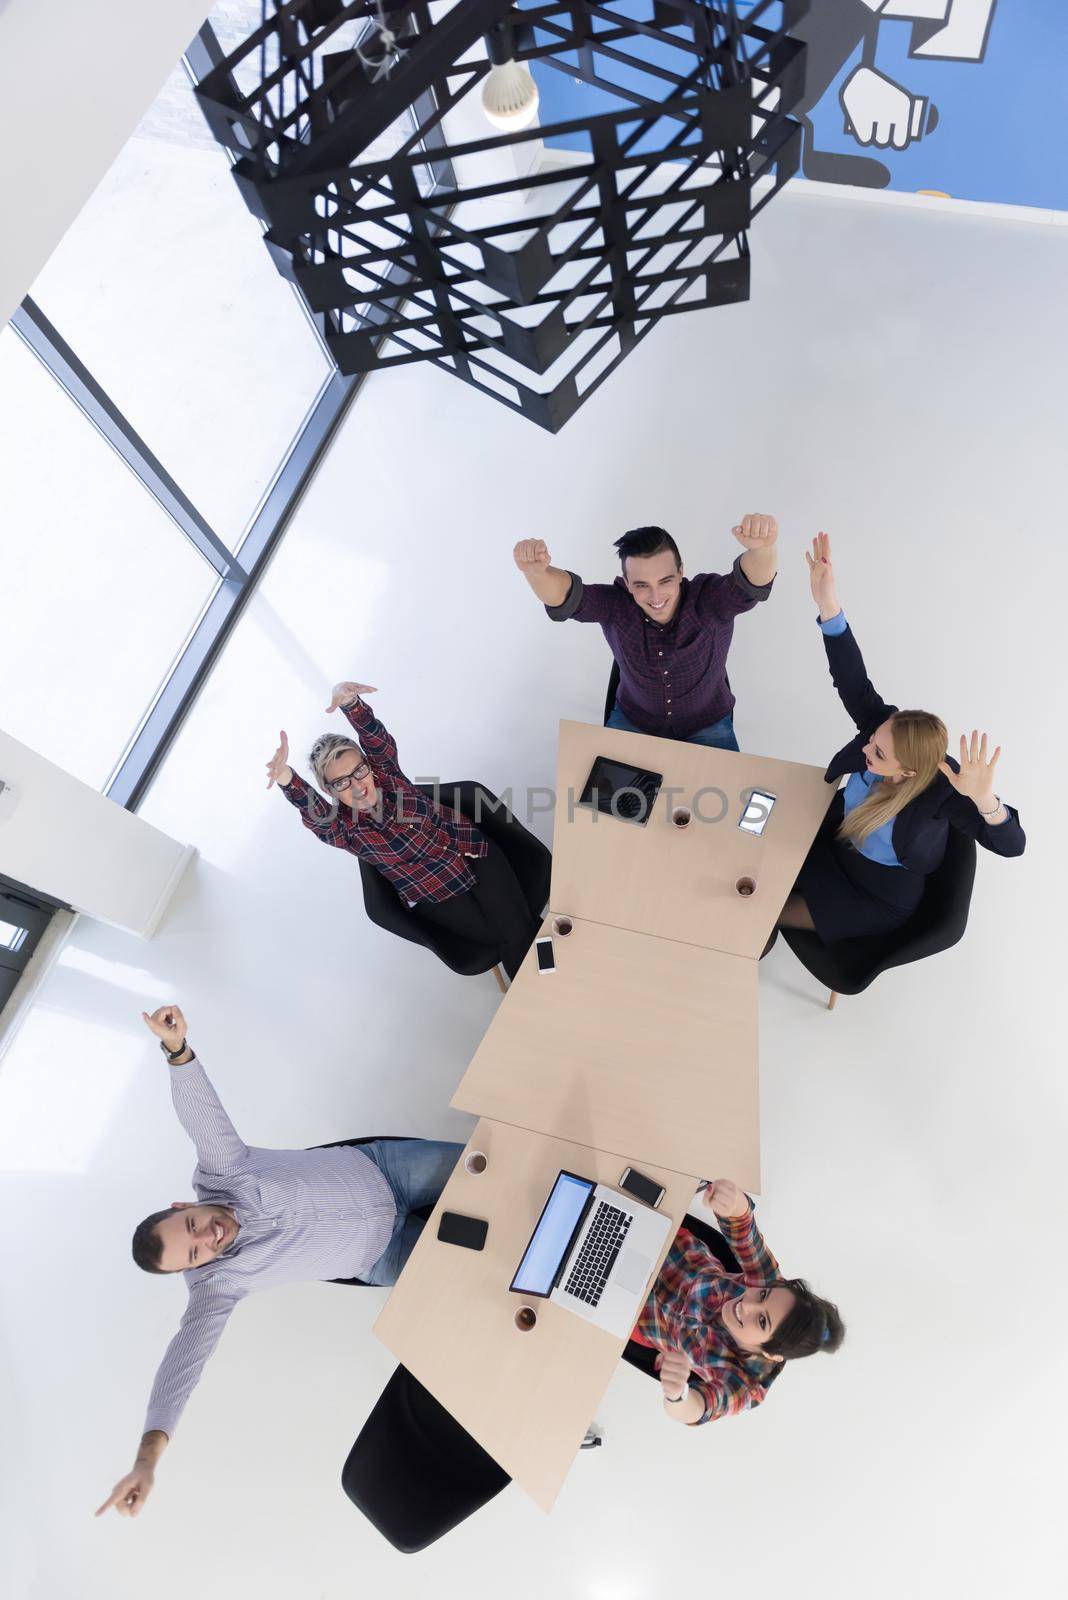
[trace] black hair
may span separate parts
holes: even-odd
[[[794,1296],[794,1303],[771,1337],[760,1349],[763,1354],[780,1356],[785,1360],[800,1358],[819,1352],[834,1353],[842,1344],[846,1331],[836,1305],[815,1295],[803,1279],[785,1279],[779,1286],[789,1289]]]
[[[628,557],[651,557],[669,549],[673,554],[677,566],[681,566],[681,558],[678,548],[670,534],[662,527],[648,526],[630,530],[614,541],[614,546],[619,554],[622,567],[625,573],[625,563]]]
[[[150,1273],[163,1273],[165,1269],[160,1266],[162,1251],[162,1239],[156,1226],[174,1213],[171,1208],[151,1214],[142,1220],[135,1229],[132,1240],[132,1253],[135,1263],[143,1270]]]

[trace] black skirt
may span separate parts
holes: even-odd
[[[820,939],[828,945],[848,938],[892,932],[910,918],[923,898],[925,875],[901,867],[885,866],[862,855],[849,843],[835,837],[844,809],[838,796],[813,844],[794,886],[805,900]]]

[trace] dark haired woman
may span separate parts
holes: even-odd
[[[779,920],[780,925],[814,929],[825,943],[893,930],[913,915],[923,895],[925,877],[941,864],[951,826],[989,850],[1005,857],[1022,855],[1026,840],[1016,811],[1002,802],[994,788],[1000,745],[988,759],[988,736],[973,730],[970,741],[961,736],[959,763],[946,755],[947,730],[940,718],[927,711],[901,710],[884,702],[869,680],[861,653],[839,603],[828,535],[820,532],[806,558],[833,683],[859,734],[834,757],[824,776],[829,784],[849,775],[812,846]]]
[[[702,1200],[715,1214],[723,1234],[741,1268],[740,1274],[727,1270],[705,1244],[683,1225],[677,1234],[631,1337],[662,1352],[657,1360],[664,1412],[675,1421],[695,1426],[760,1405],[785,1362],[818,1352],[834,1353],[844,1340],[844,1326],[835,1305],[814,1295],[802,1279],[784,1279],[757,1226],[747,1195],[732,1181],[719,1178],[706,1187]]]
[[[702,573],[686,579],[676,543],[662,527],[635,528],[614,541],[623,573],[613,584],[585,584],[577,574],[553,567],[545,541],[530,538],[515,544],[515,563],[553,620],[599,623],[619,668],[618,696],[607,726],[738,751],[732,716],[735,701],[725,669],[735,618],[769,597],[777,566],[777,523],[771,515],[749,514],[731,531],[744,548],[728,575]]]

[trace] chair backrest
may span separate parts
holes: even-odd
[[[615,707],[620,677],[620,670],[617,662],[613,657],[613,661],[607,688],[603,721],[606,725]]]
[[[365,911],[370,921],[385,930],[416,943],[425,944],[424,932],[412,915],[412,909],[408,907],[391,883],[374,866],[363,859],[358,860]]]
[[[548,900],[552,858],[549,849],[512,813],[511,809],[483,784],[468,780],[441,784],[438,791],[440,802],[459,811],[477,824],[486,837],[501,850],[518,880],[533,916],[540,917]]]
[[[889,947],[872,975],[949,949],[961,939],[967,927],[976,868],[976,845],[973,839],[951,827],[942,863],[926,878],[923,897],[917,911],[889,942]]]
[[[471,779],[431,786],[417,786],[424,795],[469,817],[505,855],[520,885],[533,917],[540,917],[548,900],[552,852],[514,817],[491,790]],[[488,971],[499,961],[500,951],[465,939],[419,916],[418,907],[409,907],[378,869],[361,859],[359,863],[365,910],[370,921],[385,930],[429,949],[459,975],[473,975]]]
[[[465,939],[436,924],[423,919],[416,908],[409,907],[389,881],[370,863],[360,860],[359,865],[365,910],[369,921],[384,930],[430,950],[452,970],[461,975],[474,975],[489,970],[498,960],[498,952]]]
[[[351,1501],[398,1551],[409,1554],[422,1550],[490,1500],[510,1482],[510,1477],[402,1365],[391,1377],[349,1453],[342,1474],[342,1487]]]
[[[856,938],[825,946],[814,932],[783,927],[782,935],[799,960],[819,981],[844,994],[861,994],[881,973],[946,950],[960,941],[967,925],[976,866],[976,847],[973,839],[951,828],[943,861],[927,878],[919,907],[904,925],[890,933]]]

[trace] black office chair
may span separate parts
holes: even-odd
[[[603,721],[606,726],[615,706],[620,679],[620,668],[614,657],[607,688]]]
[[[349,1453],[342,1474],[342,1487],[350,1500],[400,1553],[415,1553],[426,1548],[494,1498],[511,1480],[492,1458],[403,1366],[397,1367]]]
[[[783,927],[779,931],[806,970],[831,990],[827,1009],[833,1009],[839,994],[861,994],[881,973],[949,949],[963,937],[967,924],[976,867],[975,841],[951,827],[943,862],[927,877],[920,906],[903,926],[888,934],[861,937],[825,945],[814,931]]]
[[[492,791],[473,781],[443,784],[437,791],[440,802],[476,821],[487,838],[501,849],[518,879],[533,918],[540,919],[548,899],[552,853],[513,816],[509,816]],[[429,949],[455,973],[467,976],[493,971],[502,993],[506,986],[499,970],[500,950],[461,938],[419,916],[418,908],[410,907],[374,866],[359,860],[365,910],[370,921],[385,930]],[[417,786],[430,798],[435,793],[430,786]]]
[[[723,1235],[709,1223],[701,1218],[686,1214],[680,1225],[701,1240],[724,1268],[728,1272],[741,1274],[741,1267],[729,1244]],[[657,1350],[630,1339],[623,1352],[623,1359],[647,1375],[658,1379],[655,1363],[659,1354]]]

